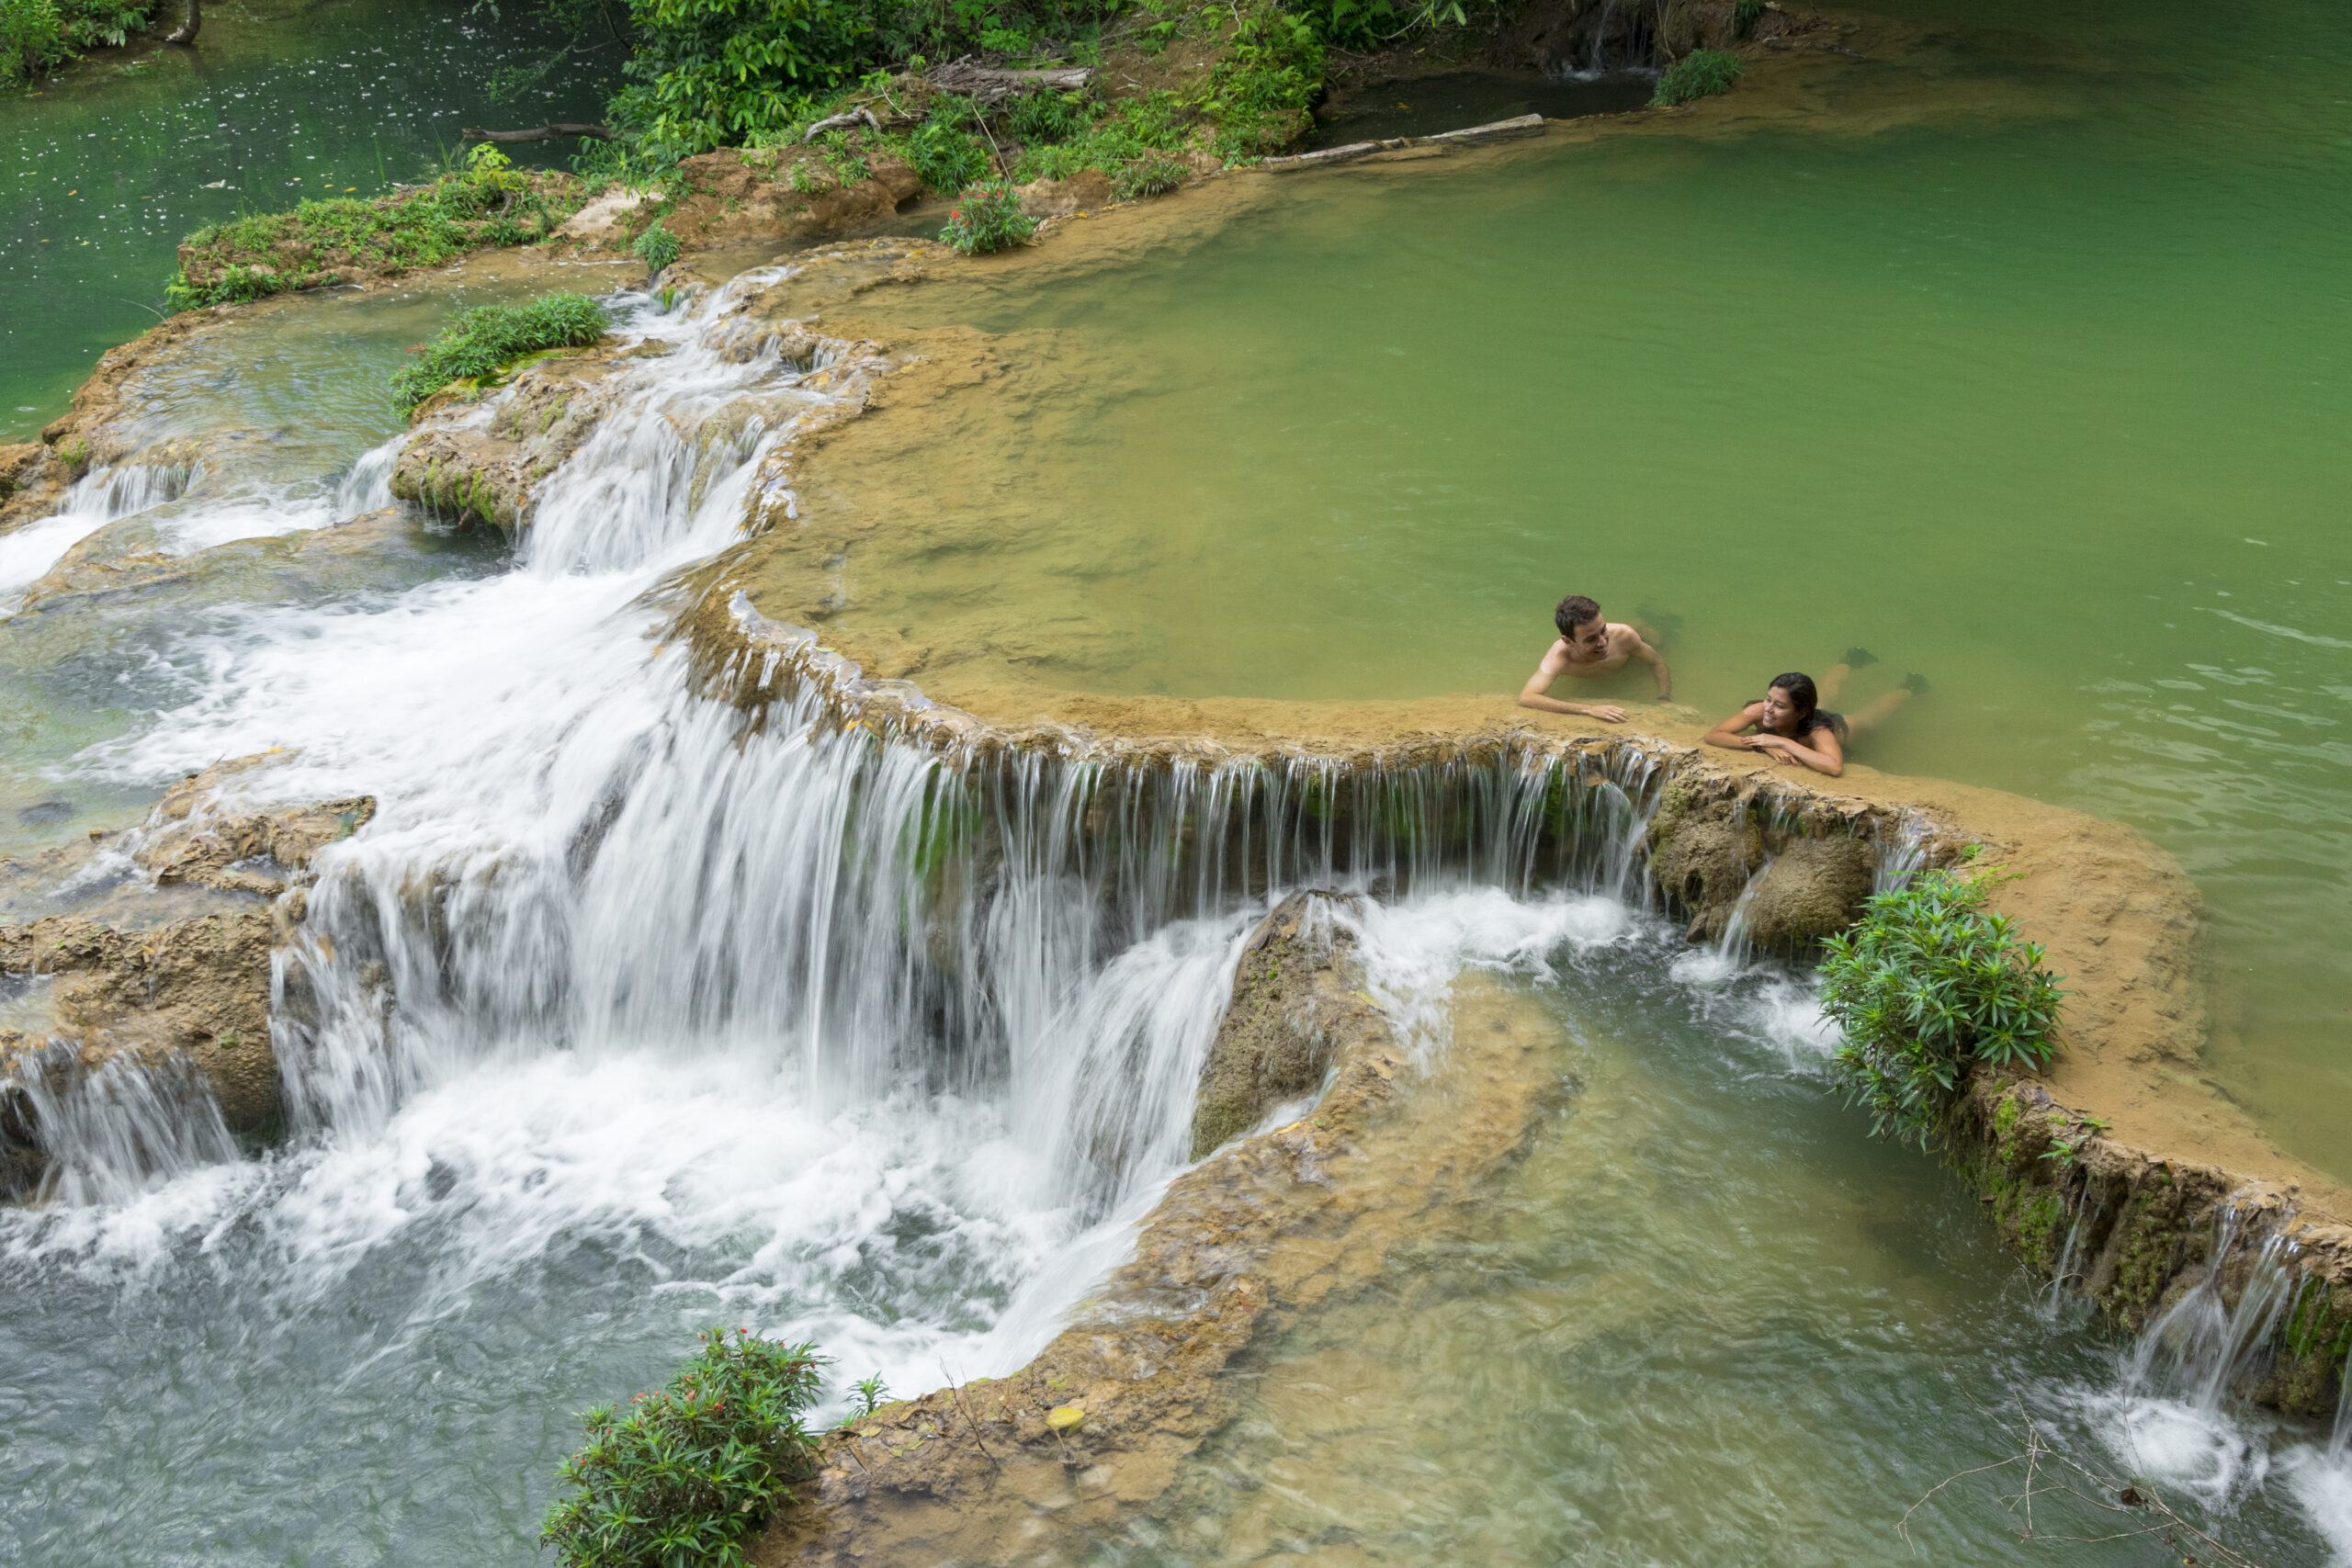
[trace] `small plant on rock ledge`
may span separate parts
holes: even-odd
[[[674,234],[659,220],[636,238],[631,246],[631,254],[647,267],[649,275],[657,276],[676,261],[680,253],[680,243]]]
[[[2041,1070],[2057,1054],[2056,1025],[2064,996],[2039,944],[2017,940],[2008,918],[1983,909],[1990,876],[1931,870],[1901,889],[1871,897],[1862,919],[1849,932],[1828,940],[1821,969],[1823,1010],[1845,1034],[1835,1059],[1850,1100],[1871,1113],[1873,1133],[1926,1146],[1940,1116],[1976,1064]]]
[[[1651,100],[1652,107],[1672,107],[1728,91],[1744,71],[1739,57],[1727,51],[1700,49],[1674,62],[1660,74]]]
[[[942,241],[966,255],[992,254],[1027,243],[1036,228],[1036,220],[1021,212],[1019,195],[1009,180],[1000,179],[979,181],[967,186],[941,234]]]
[[[714,1328],[704,1335],[702,1351],[660,1391],[639,1395],[625,1413],[605,1406],[582,1415],[589,1440],[559,1472],[577,1491],[552,1507],[541,1536],[565,1568],[641,1568],[689,1564],[740,1568],[747,1562],[741,1544],[813,1470],[817,1442],[799,1419],[818,1397],[820,1360],[809,1345],[790,1346]]]

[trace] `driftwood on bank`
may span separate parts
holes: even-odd
[[[514,130],[496,131],[468,128],[460,130],[461,140],[503,143],[514,143],[548,141],[574,136],[610,140],[614,134],[605,125],[550,122],[537,128]]]
[[[879,135],[883,129],[880,121],[870,108],[862,106],[852,110],[822,118],[812,123],[804,134],[803,143],[814,141],[819,135],[830,130],[845,128],[863,122]]]
[[[163,42],[172,45],[192,45],[197,39],[201,25],[200,0],[187,0],[187,14],[181,26],[164,37]]]
[[[1401,137],[1357,142],[1293,155],[1266,157],[1260,161],[1261,167],[1271,170],[1291,170],[1342,163],[1381,152],[1430,145],[1441,147],[1541,133],[1544,118],[1537,113],[1501,121],[1425,136]]]
[[[982,105],[991,105],[1012,96],[1045,89],[1069,91],[1083,90],[1094,73],[1091,68],[1079,67],[1015,70],[979,65],[966,57],[932,69],[927,79],[936,89],[972,97]]]

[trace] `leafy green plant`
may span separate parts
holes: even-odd
[[[1043,91],[1028,94],[1013,100],[1008,118],[1012,132],[1023,141],[1044,142],[1064,141],[1086,129],[1091,119],[1081,94]]]
[[[462,311],[433,344],[410,351],[421,357],[393,378],[394,400],[404,415],[443,388],[459,380],[487,381],[500,371],[530,355],[560,348],[586,346],[598,341],[609,325],[605,310],[594,300],[577,293],[554,293],[516,307],[485,305]]]
[[[857,1382],[852,1385],[852,1393],[858,1404],[858,1408],[847,1420],[853,1420],[869,1416],[888,1399],[888,1392],[884,1379],[877,1373]]]
[[[1671,107],[1727,91],[1742,73],[1742,63],[1736,55],[1722,51],[1699,49],[1670,65],[1660,74],[1651,100],[1652,107]]]
[[[820,1360],[810,1345],[791,1346],[714,1328],[704,1335],[700,1352],[659,1392],[638,1395],[625,1413],[605,1406],[582,1415],[588,1440],[561,1468],[559,1478],[575,1490],[550,1508],[541,1537],[565,1568],[737,1568],[748,1562],[741,1544],[812,1471],[817,1440],[802,1427],[801,1416],[818,1398]]]
[[[1766,0],[1735,0],[1734,13],[1736,37],[1745,39],[1751,35],[1766,6]]]
[[[1120,199],[1130,200],[1144,197],[1156,197],[1177,189],[1183,184],[1188,173],[1186,166],[1166,152],[1153,151],[1146,153],[1123,169],[1114,179],[1114,192]]]
[[[131,35],[150,27],[156,6],[146,0],[0,0],[0,85],[14,83],[44,69],[69,62],[92,49],[124,46]]]
[[[941,235],[941,240],[966,255],[991,254],[1025,243],[1035,231],[1036,221],[1021,211],[1019,196],[1010,181],[1000,178],[976,182],[966,186]]]
[[[1845,1034],[1835,1061],[1850,1101],[1871,1112],[1874,1133],[1925,1146],[1965,1076],[1978,1064],[2041,1069],[2060,1049],[2055,1032],[2064,995],[2040,944],[2018,941],[2007,917],[1984,911],[1988,875],[1931,870],[1901,889],[1871,896],[1857,926],[1825,943],[1822,1009]]]
[[[681,248],[678,239],[662,222],[658,220],[631,243],[631,254],[647,267],[649,274],[658,275],[677,260]]]
[[[962,128],[958,121],[935,115],[916,128],[910,140],[910,161],[925,187],[941,191],[957,190],[981,176],[988,170],[988,152],[979,139]]]

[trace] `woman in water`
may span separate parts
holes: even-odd
[[[1835,778],[1843,773],[1845,740],[1881,723],[1928,685],[1923,676],[1910,674],[1898,688],[1880,697],[1850,719],[1822,708],[1815,682],[1803,672],[1789,672],[1772,678],[1765,698],[1724,719],[1703,738],[1707,745],[1770,753],[1777,763],[1801,765]],[[1849,651],[1830,672],[1828,682],[1833,696],[1853,668],[1876,661],[1867,650],[1857,647]]]

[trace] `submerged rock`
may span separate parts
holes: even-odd
[[[1258,1124],[1277,1106],[1317,1090],[1328,1073],[1336,1037],[1327,1014],[1335,999],[1346,998],[1338,972],[1341,948],[1353,946],[1352,934],[1333,920],[1335,905],[1357,906],[1361,900],[1312,891],[1293,892],[1258,926],[1244,949],[1227,1008],[1202,1071],[1193,1123],[1192,1156],[1196,1160]]]

